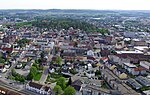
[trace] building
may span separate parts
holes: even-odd
[[[141,61],[140,63],[140,67],[141,66],[149,70],[150,70],[150,63],[146,61]]]
[[[40,94],[43,95],[52,95],[52,91],[50,87],[45,86],[34,82],[30,82],[26,85],[26,89]]]
[[[138,89],[142,88],[142,85],[140,84],[135,80],[131,78],[127,80],[127,84],[132,86],[133,88]]]
[[[134,79],[143,85],[146,86],[150,86],[150,80],[142,76],[139,76]]]
[[[16,35],[7,35],[9,36],[5,36],[3,39],[3,43],[14,43],[16,41],[17,37]]]
[[[143,91],[142,94],[145,95],[150,95],[150,90],[145,90],[147,91]]]

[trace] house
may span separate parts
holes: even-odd
[[[150,86],[150,80],[142,76],[139,76],[134,79],[143,85],[146,86]]]
[[[132,72],[134,68],[138,67],[137,66],[133,64],[129,63],[123,63],[123,68],[127,70],[128,72],[136,75],[135,73],[137,72]],[[138,72],[138,74],[139,74],[139,73]]]
[[[92,69],[92,64],[88,63],[87,66],[89,70]]]
[[[127,84],[132,86],[133,88],[138,89],[142,88],[143,86],[140,84],[135,80],[131,78],[127,80]]]
[[[82,90],[82,86],[83,82],[79,79],[77,80],[76,80],[71,84],[72,88],[73,86],[76,91],[81,91]]]
[[[38,39],[33,42],[37,45],[47,45],[48,44],[48,40],[44,39]]]
[[[132,45],[135,46],[146,46],[147,44],[145,40],[133,39],[131,42]]]
[[[18,63],[16,66],[17,69],[23,68],[21,67],[23,66],[22,63]]]
[[[150,63],[146,61],[142,61],[140,62],[140,66],[141,66],[147,69],[148,70],[150,70]]]
[[[146,74],[146,69],[142,67],[137,67],[133,69],[132,72],[133,75],[142,75]]]
[[[86,76],[89,78],[95,77],[95,72],[94,71],[90,71],[86,73]]]
[[[128,38],[135,38],[136,37],[136,33],[134,32],[124,32],[124,36]]]
[[[147,91],[143,91],[142,94],[145,95],[150,95],[150,90],[145,90]]]
[[[4,64],[2,63],[0,63],[0,72],[6,72],[6,69]]]
[[[34,82],[30,82],[26,85],[26,89],[32,91],[33,91],[42,95],[52,95],[52,91],[50,87],[45,86]]]
[[[7,35],[9,36],[4,36],[3,41],[3,43],[14,43],[16,41],[17,37],[16,35]]]
[[[87,56],[94,56],[94,52],[92,50],[88,50],[90,51],[87,51]]]
[[[103,63],[104,63],[108,62],[108,58],[106,57],[102,57],[101,59],[100,57],[100,62]]]
[[[126,63],[130,63],[130,59],[128,58],[122,58],[115,55],[109,55],[108,57],[110,61],[111,61],[117,64],[121,65],[125,62]]]
[[[64,50],[62,54],[60,55],[64,56],[75,57],[76,55],[76,54],[75,50]]]
[[[133,50],[131,51],[116,51],[116,54],[114,54],[120,58],[127,58],[131,61],[130,62],[134,63],[138,63],[140,61],[150,61],[150,55],[148,54],[143,54],[145,53],[139,50]]]

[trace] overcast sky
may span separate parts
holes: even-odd
[[[0,0],[0,9],[109,9],[126,10],[150,10],[150,0]]]

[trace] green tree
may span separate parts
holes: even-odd
[[[61,65],[62,59],[59,55],[56,59],[56,63],[60,65]]]
[[[67,82],[67,86],[68,86],[72,84],[72,81],[70,76],[68,83]]]
[[[39,69],[39,67],[37,63],[33,63],[34,64],[31,66],[37,67],[35,68]]]
[[[28,80],[32,80],[36,75],[38,72],[37,68],[33,66],[30,68],[30,71],[27,77]]]
[[[63,92],[62,88],[58,85],[56,85],[53,90],[55,94],[56,95],[61,95]]]
[[[16,69],[13,69],[11,70],[12,76],[16,76],[17,74],[15,70]]]
[[[64,95],[75,95],[76,91],[75,90],[72,86],[68,86],[64,91]]]
[[[31,80],[35,77],[34,76],[33,72],[30,72],[27,77],[27,80]]]
[[[56,85],[59,85],[62,89],[63,90],[66,88],[66,84],[65,79],[64,77],[60,77],[57,81]]]
[[[34,76],[36,75],[38,71],[36,67],[32,66],[30,69],[30,72],[32,72]]]
[[[43,58],[44,60],[44,52],[41,52],[40,56],[42,60]]]
[[[0,59],[0,63],[4,63],[5,62],[5,58],[4,60],[1,56]]]

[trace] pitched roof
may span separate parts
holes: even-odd
[[[147,70],[143,67],[138,67],[133,69],[136,71]]]
[[[48,90],[51,89],[50,87],[46,86],[42,88],[46,91],[50,91]]]
[[[29,86],[34,88],[41,89],[43,85],[33,82],[29,82]]]
[[[74,88],[75,90],[80,91],[81,87],[82,84],[84,84],[80,81],[82,80],[77,79],[79,80],[76,80],[71,84]]]

